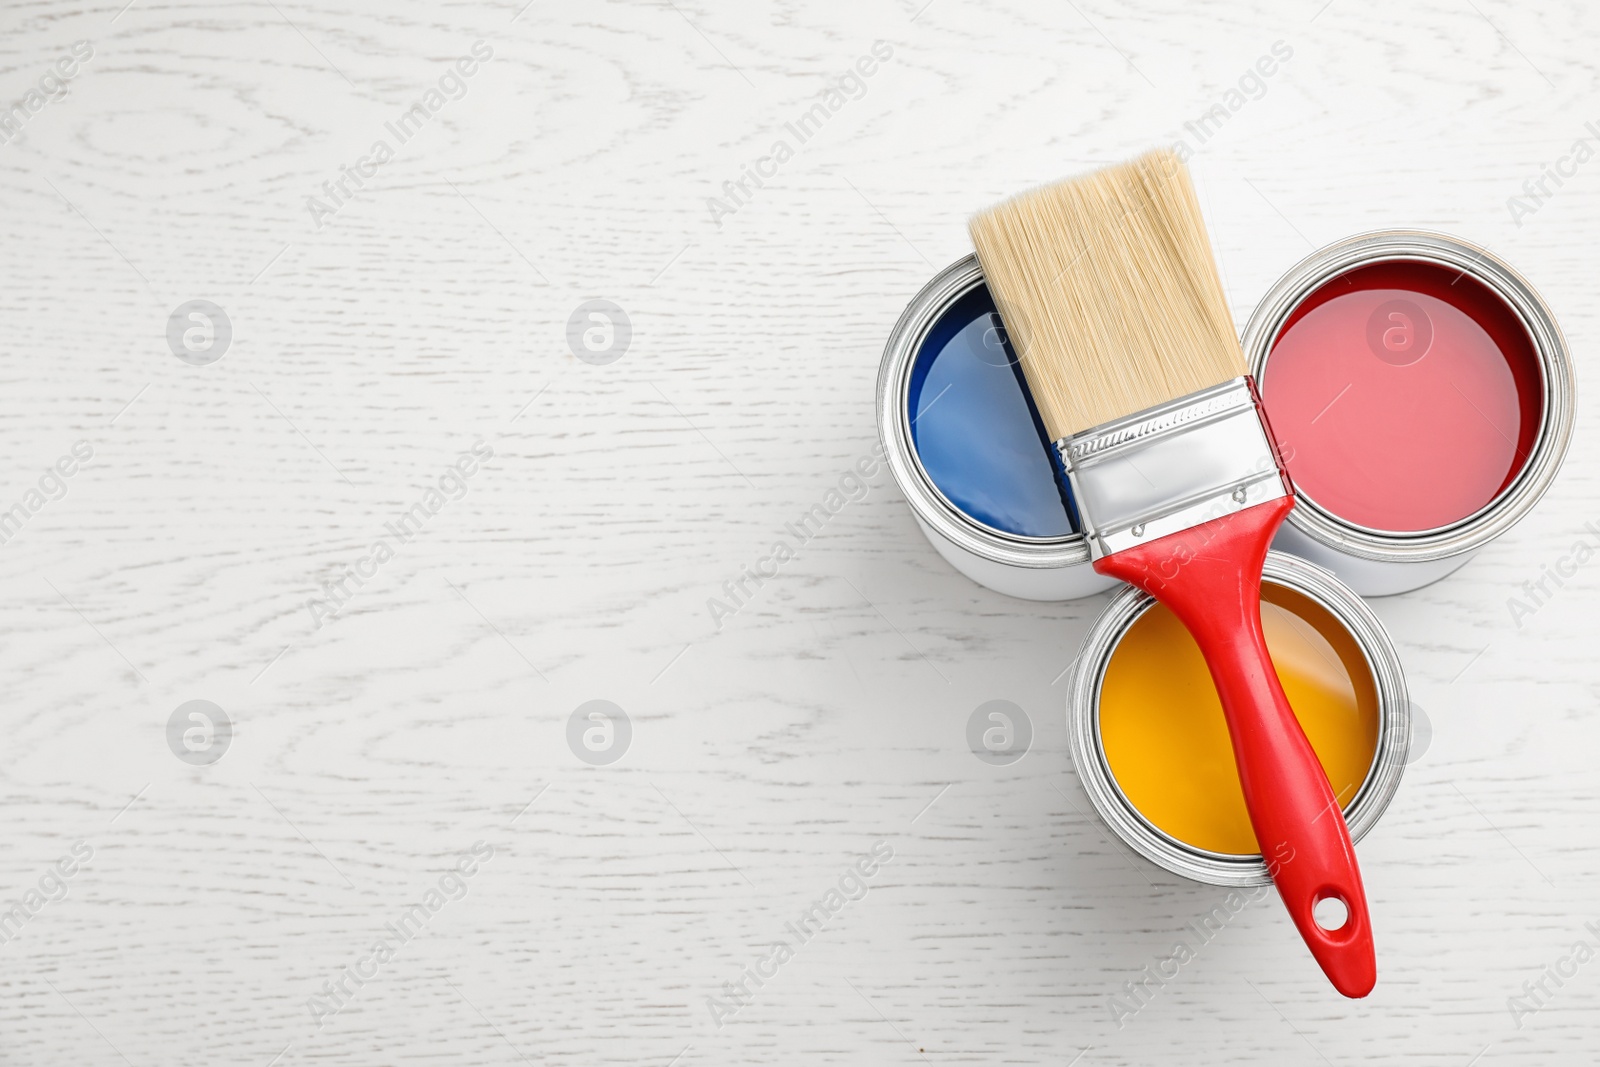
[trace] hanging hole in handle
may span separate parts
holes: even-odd
[[[1319,928],[1328,932],[1335,932],[1344,928],[1350,919],[1350,910],[1346,901],[1336,893],[1330,893],[1317,899],[1313,906],[1313,920]]]

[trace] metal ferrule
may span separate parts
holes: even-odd
[[[1055,443],[1066,470],[1091,558],[1095,560],[1258,504],[1288,496],[1292,490],[1264,418],[1252,379],[1245,376],[1061,439]]]

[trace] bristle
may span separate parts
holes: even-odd
[[[1248,373],[1185,166],[1171,151],[1159,150],[1126,164],[1026,193],[973,218],[970,227],[980,263],[1047,430],[1054,440]]]

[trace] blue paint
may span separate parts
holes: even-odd
[[[1058,460],[1027,391],[1020,366],[1005,337],[988,288],[980,285],[955,301],[933,325],[913,363],[908,400],[913,442],[927,475],[950,502],[973,519],[1002,532],[1031,537],[1062,537],[1074,532],[1072,512]]]

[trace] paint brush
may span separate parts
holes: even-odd
[[[1169,607],[1192,634],[1205,658],[1224,710],[1250,820],[1281,897],[1299,932],[1332,984],[1347,997],[1365,996],[1376,982],[1376,968],[1367,903],[1342,809],[1284,694],[1265,644],[1260,613],[1261,572],[1270,541],[1293,504],[1293,493],[1240,349],[1193,190],[1181,161],[1170,151],[1155,151],[1129,163],[1021,195],[973,218],[970,228],[985,276],[1043,421],[1063,462],[1095,569],[1139,586]],[[1332,897],[1345,906],[1342,924],[1327,916],[1339,906],[1319,904]]]

